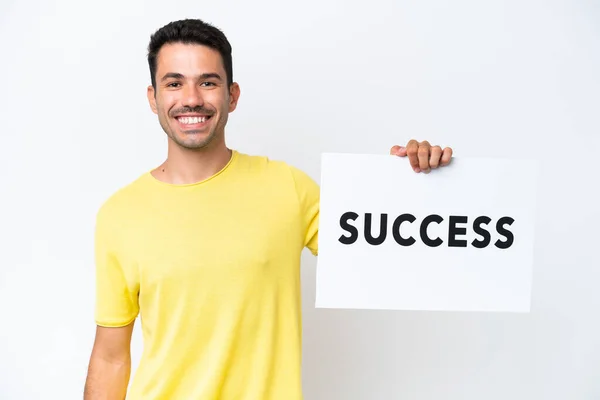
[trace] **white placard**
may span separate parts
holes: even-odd
[[[316,307],[325,308],[509,312],[529,312],[531,296],[536,192],[538,165],[534,160],[477,159],[455,157],[450,165],[427,174],[413,172],[407,158],[385,155],[329,154],[322,155],[319,248],[317,268]],[[370,220],[370,234],[365,234],[365,225]]]

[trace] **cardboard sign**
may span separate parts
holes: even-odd
[[[427,174],[413,172],[407,158],[385,155],[323,154],[322,159],[319,253],[317,266],[316,306],[323,308],[511,312],[529,312],[531,296],[537,175],[537,162],[528,160],[474,159],[455,158],[450,165]]]

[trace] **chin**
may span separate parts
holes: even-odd
[[[208,147],[214,139],[214,136],[209,134],[190,133],[178,134],[174,140],[179,146],[188,149],[202,149]]]

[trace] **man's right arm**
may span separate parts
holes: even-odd
[[[125,399],[131,372],[131,356],[130,347],[134,321],[123,327],[97,327],[95,339],[90,359],[84,391],[84,400],[120,400]]]

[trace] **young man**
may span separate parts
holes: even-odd
[[[308,175],[285,163],[258,156],[250,156],[228,148],[225,139],[225,128],[229,113],[235,110],[241,90],[232,77],[231,47],[223,32],[199,20],[185,20],[170,23],[151,36],[148,58],[152,84],[148,88],[148,100],[169,140],[167,158],[162,165],[145,173],[109,198],[98,212],[95,241],[97,281],[96,314],[97,331],[85,386],[85,400],[101,399],[186,400],[297,400],[302,399],[301,376],[301,344],[300,255],[305,246],[316,255],[318,250],[319,187]],[[408,157],[416,173],[449,164],[453,151],[413,140],[405,147],[393,146],[389,154]],[[144,348],[140,364],[128,392],[131,365],[130,343],[134,320],[141,315]]]

